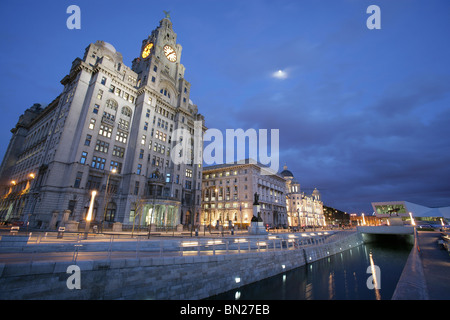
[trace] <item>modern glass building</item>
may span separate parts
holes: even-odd
[[[410,213],[413,218],[418,220],[427,221],[433,221],[440,222],[442,217],[443,222],[447,224],[450,219],[450,206],[444,207],[432,208],[406,201],[388,201],[386,202],[373,202],[372,206],[376,216],[382,218],[392,216],[400,216],[405,220],[410,218]]]

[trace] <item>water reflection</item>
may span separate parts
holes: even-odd
[[[253,300],[257,299],[278,300],[372,300],[391,299],[393,293],[412,246],[403,244],[399,245],[370,243],[359,246],[338,254],[261,281],[215,296],[209,299],[238,300]],[[369,277],[373,277],[374,281],[370,280],[373,285],[373,289],[369,289]],[[379,275],[376,274],[376,267],[379,267]]]

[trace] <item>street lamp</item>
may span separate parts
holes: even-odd
[[[94,203],[95,197],[97,193],[94,189],[91,194],[92,194],[90,203],[88,211],[86,217],[86,223],[84,239],[87,239],[90,225],[91,219],[92,221]]]
[[[411,220],[411,225],[414,226],[416,225],[414,220],[412,216],[412,214],[410,211],[409,213]]]

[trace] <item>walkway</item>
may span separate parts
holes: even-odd
[[[422,260],[425,278],[428,290],[429,299],[434,300],[450,300],[450,256],[448,252],[439,248],[437,242],[441,235],[440,232],[420,231],[418,233],[418,238],[420,253]]]
[[[184,238],[180,233],[173,236],[153,236],[148,239],[147,234],[137,235],[132,239],[129,234],[90,234],[88,239],[84,239],[84,234],[66,233],[62,238],[58,238],[56,233],[35,233],[30,237],[26,237],[26,234],[11,236],[4,242],[3,236],[0,242],[0,264],[52,261],[67,261],[126,258],[197,256],[246,253],[251,252],[265,252],[277,250],[293,250],[301,247],[307,247],[334,241],[347,237],[353,231],[320,231],[322,232],[288,233],[279,233],[264,235],[250,235],[246,232],[238,235],[221,237],[188,236]],[[19,244],[17,240],[21,238],[25,239]]]

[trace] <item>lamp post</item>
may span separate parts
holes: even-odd
[[[88,211],[86,217],[86,223],[84,239],[87,239],[90,225],[90,223],[92,219],[94,203],[95,197],[97,193],[94,189],[91,194],[92,194],[90,203]]]
[[[416,225],[411,212],[409,212],[410,217],[411,221],[411,225],[414,226]]]

